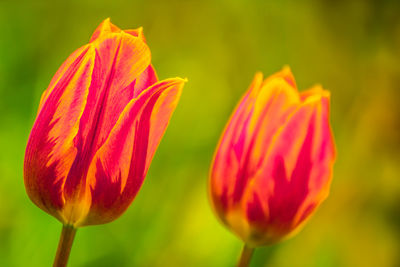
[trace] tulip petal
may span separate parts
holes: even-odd
[[[266,155],[266,151],[270,148],[277,131],[287,120],[300,103],[300,99],[296,90],[286,82],[286,80],[280,77],[277,77],[264,85],[257,98],[248,131],[249,139],[249,143],[247,147],[247,154],[243,164],[243,172],[242,176],[250,179],[254,177],[260,168],[268,158]],[[243,193],[244,184],[242,185],[238,185],[236,199],[240,199]]]
[[[111,33],[120,33],[121,31],[122,30],[115,25],[111,23],[110,18],[107,18],[98,26],[92,35],[90,39],[90,42],[93,42]]]
[[[212,182],[223,184],[211,186],[216,189],[222,188],[223,192],[215,192],[220,195],[215,199],[225,200],[231,200],[223,204],[225,207],[236,205],[242,197],[246,185],[255,174],[266,159],[265,152],[269,146],[277,130],[286,120],[300,102],[297,92],[286,80],[283,75],[279,75],[256,90],[252,89],[248,92],[253,97],[251,102],[245,96],[236,110],[225,131],[217,154],[215,158]],[[285,73],[286,76],[291,77],[290,71]]]
[[[128,87],[124,89],[123,94],[128,94],[130,99],[137,98],[143,91],[148,89],[151,86],[157,82],[158,80],[155,70],[152,65],[149,65],[140,75],[137,79],[132,82]]]
[[[329,103],[330,97],[329,92],[323,90],[320,86],[317,86],[312,89],[305,92],[300,96],[304,98],[305,103],[317,103],[316,108],[316,112],[313,123],[314,127],[314,133],[313,146],[311,152],[311,158],[313,165],[310,175],[308,184],[309,190],[307,197],[300,207],[294,220],[294,224],[297,225],[302,224],[315,207],[317,207],[328,196],[330,184],[332,178],[333,166],[336,156],[336,150],[334,145],[332,131],[329,122]]]
[[[122,32],[122,30],[115,25],[111,23],[110,19],[108,18],[102,22],[96,29],[92,35],[90,42],[93,42],[100,38],[104,37],[111,33],[118,33]],[[141,27],[137,29],[128,30],[124,30],[123,32],[131,35],[135,37],[139,37],[141,40],[145,42],[145,38],[143,32],[143,28]]]
[[[184,81],[180,79],[170,79],[157,83],[129,103],[122,113],[120,117],[103,146],[98,150],[93,159],[88,172],[88,184],[92,197],[92,204],[88,216],[82,225],[105,223],[115,219],[123,213],[136,195],[141,185],[157,146],[165,130],[169,120],[178,102]]]
[[[214,207],[222,222],[247,244],[253,247],[272,244],[297,232],[312,213],[328,195],[334,161],[336,153],[329,121],[329,92],[317,86],[299,95],[294,78],[289,68],[285,67],[282,71],[271,76],[262,82],[257,77],[239,104],[227,125],[216,151],[210,174],[210,191]]]
[[[86,45],[82,47],[73,52],[63,63],[57,71],[56,73],[53,77],[48,87],[42,94],[39,105],[38,112],[38,114],[40,110],[50,94],[55,87],[60,81],[60,79],[65,79],[65,75],[71,75],[71,70],[75,70],[78,66],[77,66],[79,63],[83,55],[87,53],[88,47],[88,45]]]
[[[155,151],[178,101],[182,87],[183,81],[178,78],[159,82],[151,61],[150,51],[145,42],[142,28],[123,31],[105,19],[94,32],[89,43],[72,53],[58,70],[41,98],[37,117],[29,138],[25,156],[24,169],[24,179],[28,195],[35,204],[58,219],[64,224],[76,227],[88,224],[99,224],[115,219],[127,208],[139,189]]]
[[[143,90],[144,86],[140,83],[139,88],[134,84],[136,79],[142,79],[145,86],[155,82],[150,64],[150,49],[139,39],[126,34],[114,34],[95,45],[96,51],[96,59],[92,85],[88,98],[88,102],[85,111],[80,128],[83,136],[89,136],[90,129],[96,128],[97,132],[97,144],[92,148],[96,150],[106,138],[122,111],[129,102]],[[150,70],[145,72],[146,68],[150,68]],[[145,75],[141,76],[144,71]]]
[[[143,28],[141,27],[137,29],[125,30],[123,31],[126,33],[139,38],[144,42],[146,43],[146,41],[145,37],[143,33]]]
[[[252,83],[242,98],[232,114],[230,119],[225,129],[224,130],[217,147],[219,148],[215,153],[211,169],[210,190],[215,208],[218,213],[223,214],[228,208],[228,200],[233,193],[236,175],[239,171],[239,159],[243,157],[245,150],[244,146],[246,138],[245,131],[242,129],[246,129],[252,114],[252,109],[263,80],[263,77],[261,73],[257,73],[254,78]]]
[[[33,202],[46,211],[50,213],[55,210],[59,210],[63,206],[65,200],[62,193],[65,180],[76,155],[76,150],[73,144],[73,141],[78,131],[79,121],[84,109],[89,88],[91,81],[91,76],[94,65],[94,50],[86,46],[86,49],[72,55],[60,70],[59,77],[52,80],[54,84],[49,87],[47,94],[42,100],[42,106],[40,109],[27,144],[24,167],[24,176],[26,187],[29,188],[28,193]]]
[[[295,79],[291,71],[290,67],[286,66],[282,69],[282,70],[270,76],[264,80],[263,85],[265,85],[274,80],[278,78],[279,79],[283,79],[286,83],[292,87],[297,90]]]
[[[77,149],[77,158],[74,162],[65,184],[64,192],[70,199],[77,193],[76,189],[82,185],[87,184],[85,178],[92,158],[101,145],[102,145],[108,136],[126,105],[134,98],[135,90],[132,90],[132,84],[150,65],[150,52],[148,47],[139,39],[130,35],[122,33],[119,34],[111,33],[106,38],[100,39],[92,44],[96,52],[95,64],[92,76],[92,81],[84,111],[80,120],[79,131],[74,141]],[[150,76],[145,74],[146,78]]]
[[[320,203],[327,196],[320,191],[327,192],[332,171],[327,169],[333,166],[331,135],[326,112],[322,120],[321,103],[325,103],[320,96],[309,101],[305,101],[282,127],[275,137],[274,143],[266,154],[268,159],[265,166],[246,190],[246,194],[251,195],[255,193],[263,205],[262,209],[265,215],[265,220],[252,220],[255,207],[253,207],[251,202],[243,202],[243,209],[247,214],[248,221],[253,224],[254,228],[266,233],[263,238],[269,238],[268,242],[274,242],[295,229]],[[321,162],[316,162],[317,157],[321,158],[321,152],[324,159],[329,159],[327,164],[321,165]],[[326,142],[327,148],[321,148],[322,142]],[[324,194],[318,200],[315,195]],[[324,124],[323,129],[319,125],[322,121]],[[266,240],[259,240],[260,243],[266,243]],[[321,137],[322,130],[324,135],[329,135]],[[325,166],[322,170],[320,166]]]

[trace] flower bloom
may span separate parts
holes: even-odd
[[[141,186],[155,152],[179,99],[184,80],[176,78],[158,81],[155,71],[151,63],[150,51],[146,43],[141,29],[122,31],[107,19],[94,32],[89,43],[78,49],[69,56],[56,73],[41,98],[37,116],[28,140],[24,164],[24,180],[27,192],[31,200],[40,208],[58,219],[64,224],[76,227],[110,222],[120,216],[131,203]]]
[[[286,237],[301,226],[327,196],[332,176],[332,170],[335,157],[335,148],[329,121],[329,106],[330,94],[318,85],[302,93],[298,92],[291,71],[287,66],[280,72],[263,81],[261,73],[256,74],[253,82],[234,112],[223,133],[216,151],[210,173],[209,189],[214,210],[223,223],[246,243],[252,247],[272,244]]]

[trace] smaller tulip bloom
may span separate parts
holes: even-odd
[[[27,193],[32,201],[39,207],[59,220],[65,225],[75,228],[87,225],[102,224],[115,220],[126,210],[140,189],[157,147],[165,131],[171,116],[179,100],[184,80],[175,78],[159,81],[151,62],[150,50],[145,41],[141,28],[134,30],[121,30],[106,19],[94,32],[89,43],[78,49],[69,56],[56,73],[41,98],[37,116],[28,140],[24,165],[24,179]]]
[[[335,152],[333,137],[329,121],[329,109],[330,93],[319,86],[314,87],[299,94],[290,69],[286,67],[280,72],[264,80],[261,73],[257,73],[252,84],[237,106],[223,133],[216,151],[210,172],[209,190],[214,210],[223,223],[249,246],[254,247],[272,244],[286,237],[300,228],[320,204],[328,195],[332,174]]]

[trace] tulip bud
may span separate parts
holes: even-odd
[[[329,121],[329,107],[330,93],[317,86],[302,93],[298,92],[290,70],[287,66],[280,72],[263,81],[262,74],[257,73],[252,84],[237,106],[224,131],[216,150],[210,173],[209,190],[214,210],[223,223],[247,244],[253,247],[272,244],[288,236],[298,230],[328,195],[335,156],[335,148]]]
[[[26,150],[24,165],[24,180],[27,193],[32,201],[39,207],[62,222],[73,227],[106,223],[115,220],[126,210],[140,189],[156,149],[165,131],[170,118],[178,102],[184,82],[180,77],[159,81],[151,64],[150,50],[145,42],[142,29],[122,31],[107,19],[94,32],[89,43],[78,49],[69,56],[59,69],[41,98],[37,116],[30,134]]]

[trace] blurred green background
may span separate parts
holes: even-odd
[[[102,20],[108,17],[122,29],[142,27],[152,52],[152,61],[161,79],[178,76],[188,78],[181,100],[156,154],[144,184],[133,204],[121,218],[107,225],[88,227],[79,230],[71,253],[70,266],[211,266],[234,266],[241,247],[240,241],[220,224],[211,211],[207,196],[208,169],[217,140],[233,108],[250,83],[257,70],[269,75],[290,64],[301,91],[319,82],[332,93],[331,118],[336,139],[338,154],[330,196],[300,233],[291,239],[269,248],[260,248],[256,252],[251,266],[297,267],[364,266],[400,266],[400,1],[347,1],[343,0],[275,1],[204,0],[200,1],[104,1],[4,1],[0,2],[0,213],[0,266],[50,266],[53,260],[62,224],[33,205],[25,193],[22,170],[26,141],[35,117],[40,95],[57,69],[70,53],[87,42],[93,31]]]

